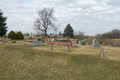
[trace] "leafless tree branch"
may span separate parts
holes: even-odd
[[[57,27],[54,23],[55,20],[56,22],[56,19],[53,14],[54,12],[54,10],[50,8],[44,8],[38,12],[39,18],[36,19],[34,26],[35,26],[35,30],[38,30],[46,32],[45,33],[45,37],[47,34],[48,29],[55,30],[57,30]]]

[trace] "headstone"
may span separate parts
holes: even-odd
[[[44,45],[42,41],[34,41],[33,44],[33,46],[43,46]]]
[[[101,46],[100,53],[101,58],[105,57],[104,56],[104,48],[102,47]]]
[[[21,44],[23,42],[17,42],[15,43]]]
[[[81,44],[85,41],[78,41],[78,45],[83,45]]]
[[[7,44],[11,44],[13,42],[7,42]]]
[[[72,47],[77,47],[77,41],[78,40],[74,39],[72,41],[71,39],[72,45]]]
[[[100,44],[99,40],[95,39],[94,38],[91,46],[94,47],[101,47]]]
[[[1,40],[6,40],[6,38],[2,37]]]

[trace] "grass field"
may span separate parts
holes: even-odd
[[[120,80],[120,48],[116,47],[103,46],[105,51],[104,52],[104,58],[100,58],[100,48],[94,48],[89,46],[91,45],[81,46],[77,47],[79,48],[70,48],[70,52],[67,52],[67,47],[54,45],[53,50],[50,50],[50,45],[49,45],[45,43],[45,46],[41,46],[35,47],[32,46],[32,43],[26,43],[26,47],[22,44],[18,44],[12,43],[14,44],[8,44],[0,42],[0,80]]]

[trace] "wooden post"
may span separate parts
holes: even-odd
[[[51,43],[50,48],[51,46],[51,50],[53,50],[53,45]]]
[[[104,49],[105,48],[101,47],[100,54],[101,58],[105,57],[104,56]]]
[[[69,52],[69,46],[67,46],[67,52]]]

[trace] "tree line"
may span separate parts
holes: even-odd
[[[105,39],[109,39],[120,38],[120,30],[118,29],[112,29],[114,30],[101,34],[96,34],[96,37]]]

